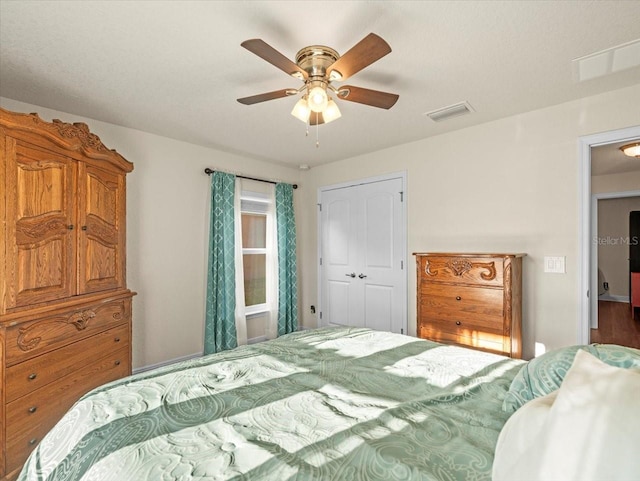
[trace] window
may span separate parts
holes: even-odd
[[[270,203],[269,196],[265,194],[243,191],[241,195],[242,250],[243,258],[244,290],[246,311],[247,315],[260,313],[268,310],[267,299],[267,227]]]

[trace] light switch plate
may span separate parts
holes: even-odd
[[[566,256],[544,256],[544,273],[559,273],[563,274],[566,273],[565,262]]]

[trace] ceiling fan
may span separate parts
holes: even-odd
[[[340,112],[336,104],[329,95],[330,91],[339,99],[386,109],[390,108],[398,101],[399,95],[349,85],[334,87],[331,82],[343,81],[390,53],[392,48],[378,35],[371,33],[341,56],[333,49],[325,46],[317,45],[305,47],[297,52],[295,64],[261,39],[253,39],[242,42],[241,46],[295,78],[305,82],[299,89],[284,89],[237,99],[241,104],[248,105],[299,94],[303,94],[291,113],[301,120],[312,125],[327,123],[341,117]]]

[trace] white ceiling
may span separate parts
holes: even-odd
[[[227,151],[292,165],[318,165],[598,93],[640,83],[640,67],[575,84],[570,60],[640,39],[640,1],[461,1],[343,1],[339,2],[301,1],[1,1],[0,6],[0,92],[1,96]],[[250,106],[240,105],[235,99],[284,88],[297,88],[301,83],[239,46],[246,39],[261,38],[291,60],[304,45],[325,44],[343,53],[372,31],[388,41],[393,52],[347,80],[352,85],[400,94],[399,102],[389,111],[340,100],[343,118],[319,128],[320,148],[315,148],[315,127],[306,138],[304,124],[289,114],[297,99],[284,98]],[[476,113],[437,124],[422,113],[467,100]]]
[[[599,146],[591,148],[591,174],[594,176],[616,174],[640,171],[640,159],[634,157],[630,157],[624,154],[619,148],[634,141],[630,140],[626,140],[628,141]]]

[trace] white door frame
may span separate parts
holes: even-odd
[[[401,204],[401,226],[403,238],[402,247],[402,260],[404,267],[405,274],[402,279],[404,283],[403,290],[405,299],[401,303],[403,312],[402,331],[404,334],[408,334],[408,300],[407,289],[408,285],[407,240],[407,205],[408,201],[407,190],[407,174],[405,170],[400,172],[392,173],[360,179],[319,187],[317,193],[317,203],[319,209],[322,199],[322,195],[324,191],[332,190],[400,178],[402,182],[403,201]],[[317,276],[317,294],[319,313],[323,311],[322,280],[322,268],[320,261],[322,254],[322,217],[318,210],[317,221],[317,263],[318,267]],[[326,326],[325,320],[319,319],[318,326]]]
[[[631,191],[626,191],[591,194],[591,243],[590,272],[590,291],[596,294],[590,297],[590,329],[598,329],[598,294],[599,290],[598,281],[598,249],[595,241],[598,237],[598,201],[605,199],[614,199],[640,196],[640,190],[635,190]]]
[[[579,176],[580,234],[579,233],[580,265],[578,295],[579,304],[577,328],[577,344],[588,344],[590,340],[590,300],[589,296],[592,285],[597,285],[597,267],[595,272],[591,271],[592,254],[594,250],[591,235],[591,148],[598,146],[634,139],[640,137],[640,126],[634,126],[628,128],[579,137],[578,142]],[[597,288],[593,294],[597,299]],[[595,274],[595,282],[591,281]]]

